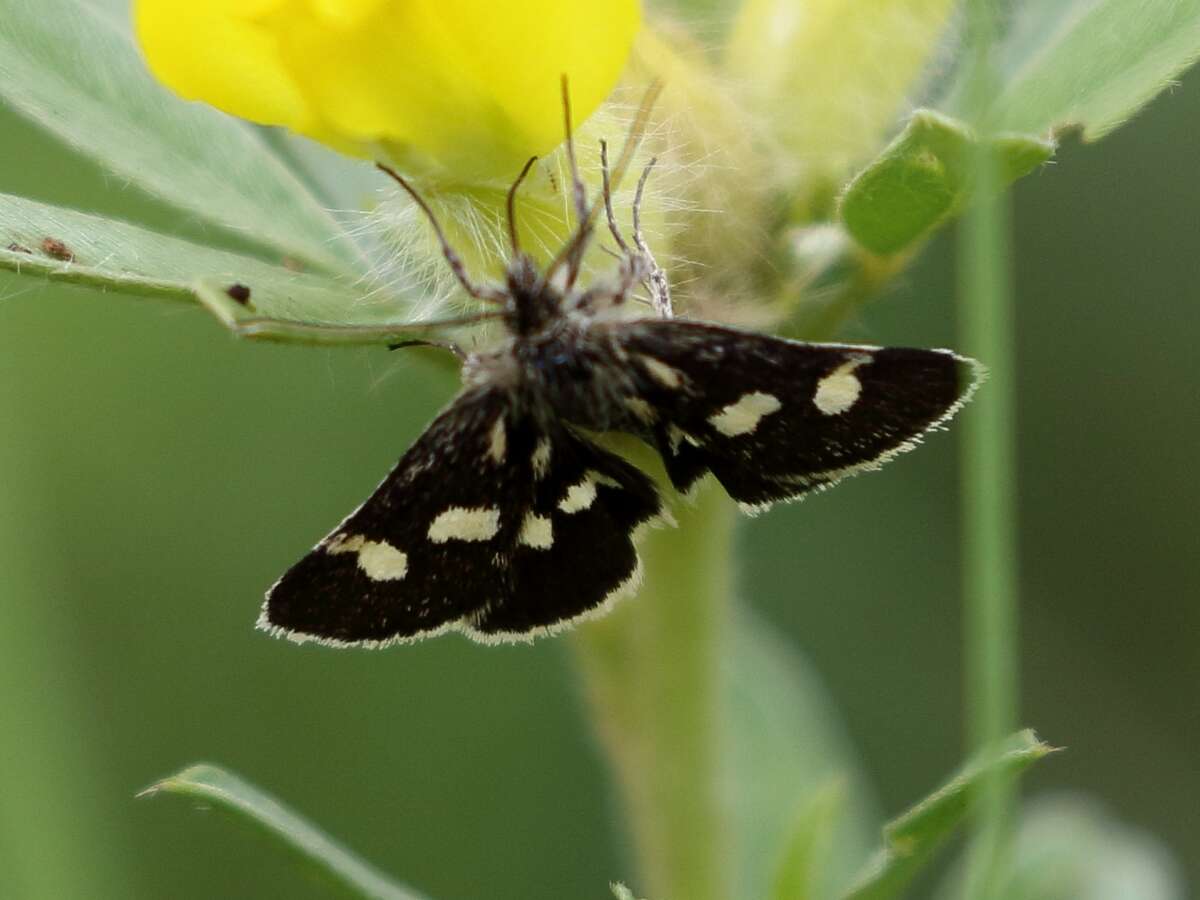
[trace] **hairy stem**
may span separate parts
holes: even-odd
[[[651,532],[640,546],[647,579],[637,598],[624,601],[613,615],[579,630],[573,643],[596,728],[615,775],[634,840],[642,883],[638,895],[697,900],[724,900],[729,894],[728,810],[722,796],[723,755],[719,673],[730,613],[733,506],[720,490],[707,485],[696,503],[675,510],[680,527]]]

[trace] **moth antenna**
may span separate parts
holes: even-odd
[[[575,149],[568,77],[564,73],[561,77],[561,90],[564,119],[565,142],[572,185],[572,197],[576,221],[576,238],[570,242],[571,249],[567,257],[568,267],[565,288],[569,292],[577,280],[581,267],[583,254],[592,229],[593,216],[587,202],[586,191],[579,168]]]
[[[647,89],[630,129],[624,146],[612,173],[610,186],[614,189],[619,185],[644,135],[649,118],[662,90],[662,82],[656,78]],[[542,283],[548,282],[565,263],[582,257],[591,229],[591,223],[599,204],[593,204],[587,211],[586,217],[563,248],[546,269],[542,277]],[[569,148],[572,158],[574,149]]]
[[[614,191],[618,188],[640,144],[644,137],[649,118],[662,92],[663,83],[656,78],[648,87],[629,131],[621,153],[613,170],[612,183]]]
[[[516,194],[532,167],[538,160],[538,156],[532,156],[525,164],[520,173],[509,189],[506,200],[507,220],[511,246],[514,256],[520,255],[520,245],[515,210]]]
[[[467,272],[465,265],[459,255],[450,244],[436,216],[429,205],[410,183],[395,170],[383,163],[377,163],[377,168],[395,180],[419,207],[431,224],[441,248],[444,257],[448,265],[465,292],[474,299],[493,303],[504,304],[507,298],[503,293],[474,284]]]
[[[561,77],[561,96],[563,109],[565,142],[568,164],[572,182],[573,201],[578,228],[582,228],[590,218],[586,195],[586,189],[581,176],[578,164],[573,137],[573,127],[568,76],[564,73]]]

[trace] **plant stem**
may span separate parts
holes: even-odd
[[[993,5],[983,0],[972,0],[969,9],[973,74],[971,100],[979,139],[975,156],[974,198],[960,233],[960,324],[963,349],[988,364],[992,377],[963,421],[962,456],[962,528],[965,614],[966,696],[969,744],[976,751],[994,747],[1017,726],[1017,636],[1018,580],[1016,527],[1015,366],[1013,315],[1008,267],[1009,211],[997,160],[987,138],[991,132],[989,107],[994,94],[990,49],[994,34]],[[1014,786],[1011,778],[998,773],[983,782],[969,862],[966,896],[971,900],[997,897],[1010,836]]]
[[[626,600],[611,616],[578,630],[573,642],[597,731],[620,787],[627,820],[631,826],[643,885],[637,895],[692,900],[725,900],[729,895],[730,871],[727,832],[727,810],[721,794],[722,773],[720,665],[728,629],[734,506],[720,490],[708,485],[694,505],[682,505],[675,511],[680,527],[651,532],[640,546],[647,580],[636,598]]]
[[[0,897],[130,897],[140,895],[136,861],[128,831],[129,810],[114,793],[102,748],[107,740],[95,715],[96,699],[87,649],[73,607],[88,600],[66,574],[71,565],[62,556],[70,551],[56,536],[54,484],[61,475],[45,460],[52,457],[30,429],[21,440],[0,441],[0,511],[0,567],[5,581],[0,606],[0,699],[4,721],[0,729],[3,799],[0,803]],[[14,368],[0,384],[0,413],[10,423],[33,422],[37,417],[31,406],[38,392]]]

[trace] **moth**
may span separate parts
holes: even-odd
[[[382,165],[424,212],[463,291],[492,309],[473,318],[498,318],[506,335],[495,348],[461,355],[463,386],[367,500],[269,589],[258,626],[277,636],[341,646],[384,646],[455,630],[486,643],[530,640],[603,613],[639,581],[638,532],[671,517],[652,478],[591,440],[590,433],[624,432],[657,449],[674,489],[687,495],[709,474],[748,512],[827,488],[846,476],[877,468],[950,418],[963,405],[978,378],[978,365],[949,351],[797,342],[673,315],[668,282],[644,240],[638,213],[653,159],[638,181],[629,241],[616,222],[610,192],[631,158],[632,134],[610,178],[606,144],[601,142],[602,197],[589,203],[578,171],[564,90],[576,228],[556,258],[541,270],[520,246],[514,208],[519,186],[535,160],[530,160],[507,194],[511,253],[502,284],[474,283],[428,205],[403,177]],[[602,203],[618,258],[610,279],[579,285],[580,266]],[[646,288],[656,315],[629,316],[630,299],[638,288]]]

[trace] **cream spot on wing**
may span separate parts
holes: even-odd
[[[553,544],[553,534],[551,521],[548,517],[540,516],[531,512],[526,515],[519,537],[519,543],[536,549],[549,549]]]
[[[664,387],[671,389],[677,389],[682,385],[683,377],[681,373],[673,367],[650,356],[642,355],[640,361],[650,375]]]
[[[497,464],[503,463],[506,455],[506,429],[504,415],[499,415],[496,420],[491,430],[488,453]]]
[[[360,535],[341,534],[336,536],[325,545],[325,551],[333,555],[349,553],[356,553],[358,565],[368,577],[375,581],[396,580],[402,579],[407,571],[407,555],[385,541],[370,541]]]
[[[536,479],[541,479],[545,474],[549,465],[551,453],[551,444],[548,438],[543,438],[538,441],[532,457],[532,465],[534,474]]]
[[[854,406],[861,394],[862,384],[854,373],[855,369],[864,364],[871,362],[871,357],[857,356],[839,366],[819,382],[813,397],[813,403],[822,414],[830,416],[844,413]]]
[[[495,536],[499,530],[499,510],[495,508],[473,508],[451,507],[437,516],[429,527],[428,538],[436,543],[443,543],[451,540],[474,541],[485,541]]]
[[[374,542],[366,541],[358,552],[358,566],[374,581],[400,580],[407,574],[407,555],[385,541]]]
[[[775,396],[761,392],[753,392],[744,395],[731,405],[727,406],[708,420],[715,430],[728,437],[733,437],[753,433],[757,428],[762,418],[781,409],[781,403]]]
[[[570,487],[566,495],[558,504],[558,508],[564,513],[571,514],[588,509],[596,499],[596,484],[589,472],[580,482]]]
[[[657,415],[653,407],[646,401],[638,397],[627,397],[623,399],[625,405],[635,417],[644,423],[651,424],[656,420]]]

